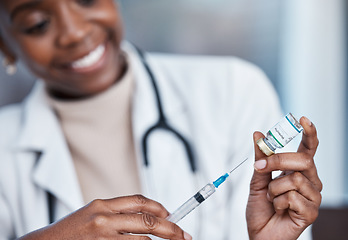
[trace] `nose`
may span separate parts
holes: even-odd
[[[88,21],[84,16],[84,15],[78,12],[74,12],[73,9],[69,9],[67,5],[66,7],[62,7],[58,18],[57,19],[58,23],[57,39],[56,44],[60,47],[66,48],[73,47],[77,45],[81,42],[85,40],[88,35],[89,35],[91,30],[91,26]]]

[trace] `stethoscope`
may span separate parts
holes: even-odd
[[[191,145],[185,138],[183,135],[182,135],[172,127],[170,125],[165,117],[159,92],[155,77],[152,71],[145,58],[143,51],[134,45],[135,48],[146,71],[150,79],[155,95],[158,114],[159,116],[157,122],[153,125],[147,130],[142,138],[142,148],[143,160],[146,167],[150,166],[149,165],[148,152],[148,141],[151,134],[158,130],[164,130],[170,132],[180,140],[184,146],[186,153],[190,166],[192,172],[195,173],[197,169],[196,164]],[[51,225],[55,220],[55,211],[54,213],[55,200],[54,196],[49,192],[47,190],[47,200],[49,213],[49,221]]]

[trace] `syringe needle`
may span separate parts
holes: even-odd
[[[221,176],[215,181],[213,183],[216,188],[218,188],[229,176],[230,174],[231,176],[231,173],[244,163],[248,158],[247,158],[240,163],[233,169],[228,173],[225,174]]]
[[[249,159],[247,158],[240,163],[234,168],[228,173],[230,174],[234,171],[245,162]]]

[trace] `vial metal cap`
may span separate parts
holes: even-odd
[[[259,148],[265,155],[270,156],[276,153],[270,149],[268,145],[264,142],[263,138],[259,138],[261,139],[257,140],[257,142],[256,142],[259,147]]]

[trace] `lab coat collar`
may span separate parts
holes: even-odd
[[[39,159],[32,172],[32,178],[35,183],[42,188],[52,193],[56,198],[62,202],[71,210],[79,208],[83,203],[82,196],[74,169],[73,163],[57,119],[53,111],[49,106],[45,97],[44,83],[38,81],[33,90],[24,103],[24,109],[22,118],[23,126],[19,139],[17,147],[17,151],[24,154],[34,154],[38,153]]]
[[[123,42],[122,47],[128,55],[129,59],[131,65],[133,65],[135,81],[135,88],[133,94],[132,114],[133,118],[133,130],[136,136],[136,139],[140,139],[138,134],[142,134],[152,125],[158,120],[159,116],[156,106],[157,106],[156,102],[155,93],[148,74],[140,58],[133,45],[127,42]]]
[[[159,118],[159,114],[155,94],[154,88],[151,82],[150,77],[146,70],[142,61],[134,46],[126,41],[122,43],[122,48],[128,55],[130,63],[133,67],[135,75],[135,88],[133,98],[133,117],[136,121],[135,130],[142,134],[151,126],[157,122]],[[159,93],[164,113],[168,120],[183,113],[185,109],[184,101],[178,97],[177,93],[174,93],[169,84],[162,82],[167,82],[171,80],[164,71],[164,67],[160,65],[160,61],[153,60],[153,54],[148,54],[144,53],[147,64],[150,66],[151,71],[155,78],[156,83],[159,89]]]
[[[141,145],[145,132],[153,126],[159,119],[159,114],[154,89],[145,68],[138,55],[132,47],[126,44],[126,48],[135,70],[135,74],[136,81],[133,101],[133,133],[135,141],[135,146],[140,172],[143,194],[148,197],[161,203],[170,211],[174,211],[180,203],[186,201],[199,186],[186,183],[197,183],[196,175],[192,173],[188,160],[181,141],[174,137],[168,137],[168,131],[156,131],[150,138],[151,146],[149,150],[149,166],[145,168],[142,147]],[[165,117],[169,125],[182,134],[188,141],[192,135],[186,112],[187,107],[184,101],[180,94],[180,89],[176,87],[172,70],[180,71],[180,68],[174,69],[172,64],[166,65],[168,59],[163,56],[157,56],[150,54],[145,56],[157,83]],[[184,221],[180,223],[190,232],[198,233],[199,214],[191,214],[187,221],[192,221],[190,224]]]
[[[23,107],[22,124],[21,134],[20,134],[18,143],[17,144],[17,149],[35,150],[38,151],[42,150],[49,142],[49,136],[52,135],[51,130],[53,132],[56,121],[55,117],[52,111],[49,107],[45,98],[44,85],[39,79],[35,84],[31,92],[24,101]]]

